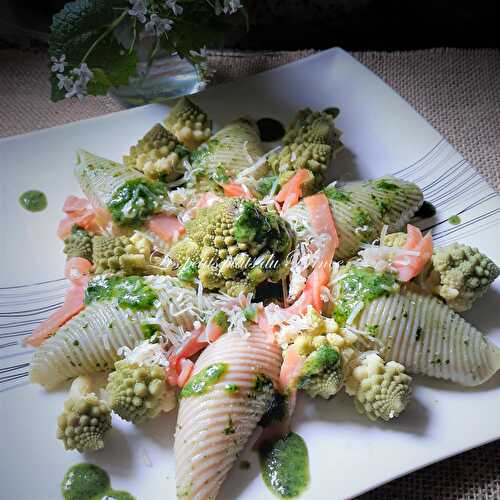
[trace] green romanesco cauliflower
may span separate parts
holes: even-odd
[[[332,148],[328,144],[310,143],[293,143],[284,147],[278,152],[269,156],[268,160],[274,171],[279,172],[291,169],[295,171],[302,168],[305,168],[317,174],[324,173],[328,166],[332,155]]]
[[[356,409],[362,414],[367,415],[369,419],[374,421],[380,419],[387,421],[397,416],[407,407],[411,394],[411,377],[405,373],[405,367],[399,363],[392,361],[386,363],[376,352],[370,352],[360,356],[358,365],[352,371],[346,380],[346,391],[349,395],[354,396]]]
[[[311,397],[319,396],[327,399],[335,395],[341,388],[344,382],[346,368],[356,352],[357,335],[339,327],[334,319],[325,317],[319,314],[310,306],[306,314],[298,320],[299,330],[298,334],[296,326],[292,320],[288,326],[283,327],[278,335],[279,342],[293,345],[299,355],[305,357],[303,368],[297,382],[297,388],[306,390]]]
[[[152,127],[138,143],[130,148],[129,154],[123,157],[124,163],[127,167],[132,167],[142,172],[149,178],[153,180],[160,180],[164,182],[170,182],[176,180],[184,174],[183,158],[189,155],[189,151],[181,145],[174,135],[158,123]]]
[[[122,360],[115,363],[115,371],[109,375],[106,391],[109,403],[112,410],[125,420],[138,424],[154,418],[162,411],[168,412],[176,406],[175,390],[166,382],[165,368],[161,363],[166,359],[159,344],[152,344],[146,341],[138,346]]]
[[[78,257],[84,258],[92,262],[92,254],[93,250],[92,241],[92,235],[85,230],[75,225],[72,229],[70,236],[64,239],[64,248],[63,250],[67,257],[67,258]]]
[[[130,236],[118,236],[114,237],[108,236],[94,236],[92,260],[94,264],[94,274],[111,273],[123,276],[159,274],[165,274],[165,269],[160,266],[160,259],[152,256],[152,246],[150,241],[139,233],[137,232]]]
[[[69,397],[64,404],[64,409],[58,418],[57,438],[63,441],[66,450],[76,450],[82,453],[94,451],[103,448],[105,434],[111,427],[111,411],[107,403],[92,392],[92,380],[87,376],[80,376],[73,381],[70,391]]]
[[[252,292],[256,286],[266,280],[277,281],[288,273],[288,256],[294,245],[294,235],[289,226],[277,213],[273,208],[266,209],[251,201],[235,198],[228,198],[207,208],[200,209],[196,217],[186,224],[186,237],[171,248],[170,257],[182,269],[188,259],[198,266],[198,278],[206,289],[219,289],[232,296]]]
[[[299,144],[303,143],[312,144],[329,144],[334,152],[339,150],[342,146],[340,139],[340,132],[335,128],[332,114],[325,112],[313,111],[309,107],[299,111],[287,128],[287,131],[283,139],[284,144]]]
[[[448,246],[435,249],[432,259],[432,271],[428,280],[436,283],[432,290],[436,294],[443,298],[450,307],[458,312],[469,310],[477,299],[484,295],[487,290],[500,273],[500,269],[495,263],[476,248],[461,244],[455,243]]]
[[[407,234],[403,232],[398,232],[394,233],[391,233],[382,238],[381,243],[384,246],[392,247],[397,248],[402,248],[406,244],[407,238]]]
[[[297,381],[297,388],[306,390],[310,396],[314,397],[319,396],[328,399],[338,392],[342,386],[344,379],[342,358],[338,351],[326,343],[325,343],[308,355],[305,361],[300,375]]]
[[[209,139],[211,135],[211,122],[203,111],[187,97],[182,97],[178,102],[164,121],[165,128],[174,134],[180,142],[190,150],[193,150]]]
[[[301,143],[299,144],[292,143],[283,147],[280,151],[272,154],[268,158],[268,164],[278,177],[279,185],[283,186],[286,182],[292,178],[296,171],[304,168],[312,172],[311,180],[302,185],[304,195],[312,194],[320,188],[323,182],[323,175],[328,167],[332,156],[332,150],[331,146],[324,144]]]

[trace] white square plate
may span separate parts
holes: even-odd
[[[1,140],[0,253],[0,368],[1,498],[8,500],[58,499],[60,482],[69,465],[89,460],[109,470],[115,489],[127,489],[140,500],[157,500],[175,497],[174,469],[172,448],[175,415],[164,415],[149,425],[136,427],[115,419],[105,450],[83,457],[74,452],[65,452],[55,437],[56,418],[64,400],[64,392],[48,393],[28,383],[26,373],[31,351],[16,344],[60,302],[66,285],[61,278],[65,258],[55,232],[65,196],[81,192],[72,174],[76,148],[81,147],[117,161],[138,138],[167,114],[167,106],[150,105],[81,122]],[[500,199],[472,167],[417,113],[374,74],[340,49],[334,49],[244,80],[208,90],[194,98],[213,118],[217,127],[241,115],[274,117],[286,123],[298,109],[308,106],[319,109],[335,105],[342,110],[337,122],[346,148],[333,163],[331,178],[350,179],[375,177],[391,173],[417,182],[437,209],[436,218],[419,222],[422,228],[432,227],[436,243],[443,244],[459,240],[479,247],[499,264],[500,260],[499,230]],[[414,399],[403,416],[388,424],[373,423],[357,414],[351,401],[342,395],[329,402],[300,398],[292,426],[308,442],[312,483],[302,498],[331,499],[352,496],[435,461],[500,437],[500,379],[498,374],[488,383],[472,390],[417,376]],[[235,467],[221,490],[220,499],[253,499],[273,498],[260,479],[256,456],[248,448],[242,456],[253,464],[248,472]],[[470,321],[499,344],[498,284],[466,315]],[[35,214],[24,211],[16,200],[26,189],[40,189],[48,195],[48,210]],[[446,219],[458,213],[462,222],[454,227]]]

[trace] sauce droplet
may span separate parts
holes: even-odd
[[[280,498],[291,498],[296,497],[301,494],[308,485],[310,480],[308,453],[306,445],[303,439],[295,433],[291,432],[285,437],[274,441],[265,441],[259,449],[260,460],[262,476],[266,485],[273,494]]]
[[[30,190],[21,194],[19,198],[19,202],[22,207],[27,210],[33,212],[38,212],[44,210],[47,206],[47,200],[46,196],[43,192],[36,190]]]
[[[267,142],[274,142],[280,140],[285,134],[285,129],[282,123],[276,119],[270,118],[262,118],[257,121],[260,136],[262,141]]]
[[[88,463],[81,463],[73,466],[67,471],[62,481],[61,490],[64,500],[87,500],[91,499],[110,500],[136,500],[131,494],[125,491],[116,491],[111,488],[109,476],[107,472],[96,465]]]

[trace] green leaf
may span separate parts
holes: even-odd
[[[66,72],[79,65],[87,54],[86,63],[94,74],[94,79],[88,84],[88,93],[95,95],[104,95],[111,86],[126,85],[129,77],[135,73],[137,62],[135,53],[131,54],[120,45],[114,34],[114,29],[119,25],[122,30],[131,29],[130,19],[126,16],[117,24],[119,18],[128,7],[128,3],[122,0],[79,0],[66,4],[62,11],[54,16],[49,39],[49,55],[58,57],[65,53],[69,66]],[[64,98],[65,91],[57,89],[57,78],[53,73],[51,77],[52,89],[51,100],[59,100]],[[97,40],[98,42],[94,49],[87,55],[90,48]]]

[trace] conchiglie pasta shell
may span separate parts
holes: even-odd
[[[84,193],[91,203],[94,208],[100,207],[106,208],[115,190],[121,186],[127,181],[139,178],[147,180],[145,176],[133,168],[124,166],[120,164],[93,154],[87,151],[80,149],[77,153],[77,157],[78,161],[75,170],[75,174]]]
[[[450,380],[465,386],[476,386],[486,381],[493,376],[500,367],[500,348],[489,341],[485,336],[439,300],[433,297],[408,291],[376,299],[365,306],[356,323],[358,329],[365,330],[368,325],[377,325],[377,337],[384,345],[386,359],[394,360],[404,365],[409,372],[416,374],[420,373],[433,377]]]
[[[177,429],[175,439],[176,478],[178,497],[185,499],[207,500],[216,498],[219,489],[227,474],[264,413],[270,397],[267,393],[264,397],[251,397],[252,389],[257,374],[265,374],[277,387],[281,360],[281,352],[278,345],[262,332],[255,332],[246,337],[237,333],[226,334],[206,348],[195,364],[194,374],[214,363],[228,363],[228,369],[221,379],[206,393],[198,396],[183,397],[180,401]],[[236,393],[229,393],[223,388],[229,383],[235,383],[239,389]],[[230,417],[235,432],[231,434],[224,433]]]

